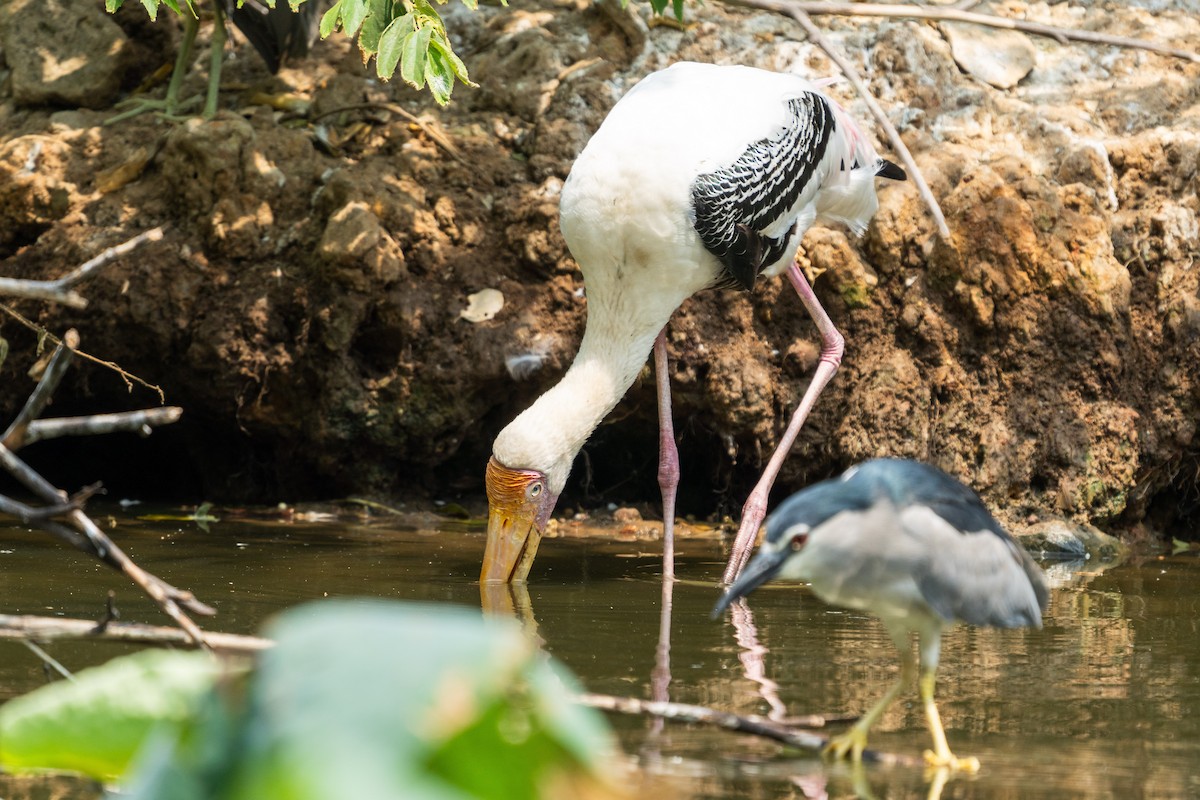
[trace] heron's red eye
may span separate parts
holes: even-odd
[[[793,551],[798,551],[804,546],[808,537],[808,533],[797,533],[792,536],[790,545]]]

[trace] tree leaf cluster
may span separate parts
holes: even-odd
[[[476,87],[470,79],[466,65],[454,51],[441,16],[430,0],[338,0],[322,16],[319,27],[320,37],[324,38],[339,30],[357,42],[365,64],[375,57],[377,75],[387,82],[399,71],[400,78],[417,90],[426,89],[440,105],[447,105],[456,82]],[[139,0],[152,20],[156,19],[161,5],[179,15],[198,16],[194,0]],[[104,0],[109,13],[119,10],[126,0]],[[477,8],[478,0],[460,0],[469,10]],[[288,0],[289,6],[296,11],[306,0]],[[260,0],[273,9],[280,0]],[[448,0],[435,0],[441,6]],[[239,8],[246,1],[238,0]]]

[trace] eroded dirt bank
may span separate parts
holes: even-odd
[[[366,492],[379,497],[481,495],[482,466],[498,429],[559,376],[573,355],[586,318],[581,278],[557,231],[557,195],[574,157],[616,99],[644,73],[679,59],[734,62],[824,76],[836,70],[788,19],[709,6],[694,8],[689,29],[619,27],[603,11],[545,2],[451,14],[450,26],[480,88],[459,91],[446,111],[405,88],[372,81],[345,40],[323,42],[311,58],[271,78],[244,44],[229,64],[219,119],[167,125],[148,116],[102,128],[111,111],[18,104],[10,68],[0,102],[0,255],[6,275],[48,278],[153,225],[165,225],[165,239],[110,267],[83,289],[93,304],[84,313],[21,302],[19,309],[54,330],[78,326],[86,349],[162,386],[186,422],[139,445],[56,465],[65,482],[103,479],[127,492],[152,491],[181,498],[276,500]],[[806,238],[805,259],[816,290],[847,339],[847,357],[784,469],[780,490],[792,489],[871,455],[927,458],[972,482],[1012,522],[1047,512],[1125,530],[1141,522],[1185,536],[1200,523],[1200,265],[1200,66],[1138,51],[1035,40],[1036,67],[1013,89],[994,89],[957,66],[943,29],[925,22],[822,19],[820,24],[855,57],[944,205],[952,236],[941,242],[911,183],[881,188],[881,213],[862,240],[819,228]],[[752,295],[716,290],[689,300],[670,327],[677,418],[685,467],[683,513],[735,513],[806,383],[817,355],[816,333],[786,284],[765,281]],[[647,373],[577,461],[568,506],[655,499],[654,387]],[[1119,2],[1010,4],[1005,11],[1050,22],[1189,45],[1200,40],[1200,21],[1174,6],[1153,14]],[[60,394],[59,410],[125,408],[157,401],[100,368],[85,367]],[[5,316],[0,333],[11,345],[0,402],[7,415],[25,398],[34,336]],[[123,73],[126,91],[172,55],[170,36],[142,46]],[[474,323],[459,318],[469,294],[487,287],[502,291],[506,304],[493,320]],[[454,158],[424,129],[382,108],[329,113],[345,105],[399,102],[452,142]],[[273,110],[250,91],[289,91],[311,101],[307,116]],[[200,91],[207,54],[202,48],[187,90]],[[847,86],[835,90],[861,120],[868,115]]]

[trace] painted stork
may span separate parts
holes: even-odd
[[[813,403],[840,363],[844,343],[793,260],[803,234],[816,221],[840,222],[860,234],[877,209],[875,176],[904,180],[904,170],[879,156],[854,120],[817,85],[795,75],[739,66],[679,63],[645,77],[617,103],[577,159],[561,192],[559,225],[585,279],[589,316],[578,354],[563,378],[497,435],[485,477],[490,516],[481,582],[521,582],[526,579],[541,537],[579,449],[629,388],[653,348],[659,403],[660,437],[659,481],[663,499],[665,580],[673,577],[673,519],[679,467],[671,414],[665,328],[673,312],[691,295],[710,286],[734,286],[751,291],[758,277],[786,273],[820,329],[823,345],[816,373],[779,445],[747,502],[724,581],[732,582],[744,563],[765,514],[770,487]]]

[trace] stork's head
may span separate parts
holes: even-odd
[[[486,549],[480,578],[481,582],[525,582],[546,525],[557,501],[558,494],[552,490],[544,473],[535,470],[508,468],[492,456],[487,465],[485,483],[489,506],[489,514]]]

